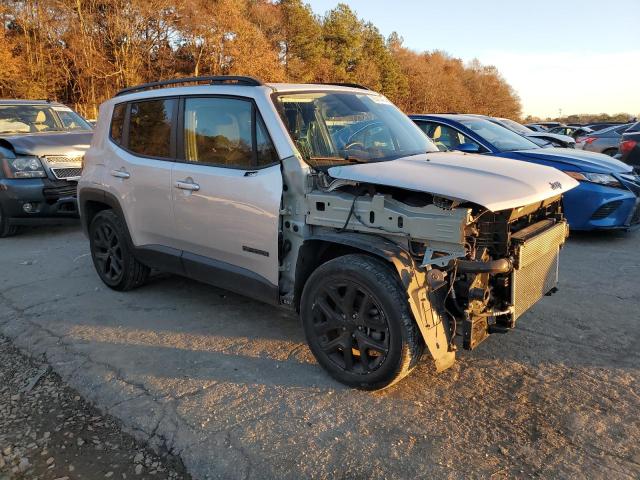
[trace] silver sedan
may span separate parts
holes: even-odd
[[[632,124],[619,125],[615,125],[596,132],[593,132],[585,136],[578,137],[576,143],[576,148],[609,155],[610,156],[615,156],[618,152],[618,146],[621,136]]]

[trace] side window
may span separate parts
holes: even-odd
[[[256,115],[255,138],[254,143],[253,105],[250,101],[231,98],[217,98],[189,98],[185,99],[184,118],[184,157],[187,162],[203,163],[241,169],[250,169],[277,161],[277,154],[260,117]]]
[[[417,125],[429,138],[433,139],[433,133],[436,127],[436,125],[429,122],[419,121],[415,123],[417,124]]]
[[[453,128],[445,125],[438,125],[433,131],[432,138],[438,148],[442,151],[458,149],[461,144],[471,144],[480,146],[475,142],[467,137],[465,135]]]
[[[32,127],[32,132],[39,132],[54,131],[59,129],[58,123],[55,118],[50,108],[46,107],[47,108],[36,108],[32,109],[34,114],[30,120]]]
[[[262,119],[256,111],[257,127],[256,132],[257,162],[258,166],[265,166],[279,161],[278,155],[272,142],[271,141],[266,128]]]
[[[159,99],[155,100],[131,102],[130,113],[128,143],[128,148],[135,153],[146,156],[165,158],[171,158],[171,137],[173,113],[176,106],[176,99]]]
[[[123,130],[124,120],[126,109],[126,104],[122,103],[114,106],[111,120],[110,131],[110,136],[113,141],[118,145],[122,145],[122,136]]]

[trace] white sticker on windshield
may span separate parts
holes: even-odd
[[[52,107],[54,111],[68,112],[72,112],[72,111],[69,107],[63,106],[54,106]]]

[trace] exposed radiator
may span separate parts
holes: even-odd
[[[567,236],[567,222],[561,221],[538,234],[530,236],[514,234],[511,239],[517,246],[515,262],[515,267],[512,273],[512,304],[514,308],[513,319],[514,321],[557,285],[558,279],[559,251]]]

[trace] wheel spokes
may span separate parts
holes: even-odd
[[[313,328],[315,333],[319,338],[319,345],[322,351],[343,370],[359,374],[366,374],[376,369],[385,359],[389,351],[388,343],[389,335],[388,326],[383,313],[370,293],[355,283],[342,281],[323,288],[319,291],[313,306],[314,323]]]
[[[360,331],[356,331],[355,334],[357,343],[361,352],[364,350],[374,350],[380,353],[384,354],[388,354],[388,348],[383,341],[378,341],[374,339]]]
[[[123,267],[122,251],[120,246],[120,242],[115,230],[109,224],[101,224],[94,230],[94,250],[93,255],[98,268],[104,276],[111,281],[116,280],[122,275]]]
[[[351,342],[351,334],[345,331],[337,337],[323,345],[322,344],[322,349],[327,353],[332,353],[336,352],[340,348],[344,349],[351,348],[350,344]]]

